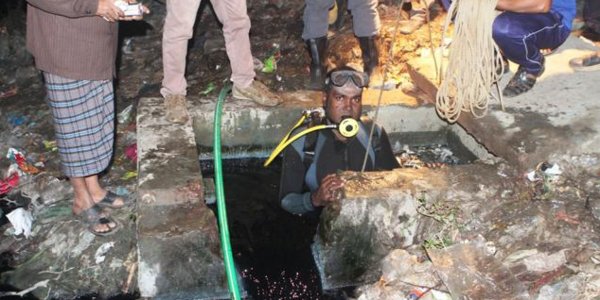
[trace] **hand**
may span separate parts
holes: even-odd
[[[311,198],[313,206],[317,207],[324,206],[332,202],[339,200],[340,196],[339,190],[343,187],[344,181],[335,174],[330,174],[324,177],[317,191],[311,194]]]
[[[118,20],[125,15],[123,13],[114,3],[114,0],[99,0],[98,3],[98,8],[96,14],[96,15],[101,17],[107,21],[110,22],[114,22]]]
[[[143,19],[143,15],[145,14],[149,14],[150,12],[150,11],[148,7],[144,5],[141,5],[142,13],[141,15],[137,16],[133,16],[123,17],[119,18],[119,21],[138,21]],[[127,0],[128,3],[132,4],[136,4],[138,2],[135,0]]]

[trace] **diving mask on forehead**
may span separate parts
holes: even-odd
[[[332,83],[334,86],[341,87],[345,85],[350,79],[353,84],[359,88],[367,87],[368,83],[368,77],[366,73],[350,70],[341,70],[332,72],[326,80],[326,84]]]

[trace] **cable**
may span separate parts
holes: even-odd
[[[272,161],[279,153],[279,152],[283,149],[279,150],[283,144],[287,141],[292,132],[297,128],[303,124],[307,116],[304,112],[301,117],[298,121],[288,132],[284,137],[274,149],[274,150],[269,157],[262,166],[267,167]]]

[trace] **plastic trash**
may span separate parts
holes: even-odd
[[[133,48],[132,38],[125,38],[123,41],[123,45],[121,49],[122,49],[123,53],[128,54],[133,54],[134,51]]]
[[[46,151],[55,152],[59,149],[57,147],[57,143],[54,139],[53,141],[48,140],[44,140],[43,143],[44,147]]]
[[[118,114],[117,119],[119,124],[123,124],[127,123],[130,119],[131,113],[133,109],[133,105],[131,104],[124,109]]]
[[[105,261],[106,255],[110,249],[114,247],[114,242],[109,242],[102,244],[97,250],[95,254],[95,263],[97,264],[101,263]]]
[[[545,174],[551,176],[557,176],[562,174],[562,172],[559,165],[557,164],[551,164],[553,165],[546,166],[542,165],[542,170],[544,173]]]
[[[115,193],[120,196],[125,196],[129,195],[130,192],[129,191],[127,188],[119,186],[119,187],[116,188],[114,192]]]
[[[121,178],[121,179],[126,180],[133,179],[131,178],[136,178],[138,175],[139,174],[135,171],[129,171],[125,173]]]
[[[133,143],[125,148],[124,151],[124,155],[130,160],[134,162],[137,162],[137,143]]]
[[[9,148],[8,152],[6,157],[16,162],[19,167],[19,169],[25,173],[30,174],[36,174],[40,172],[40,170],[26,160],[25,156],[20,152],[17,150],[13,148]]]
[[[14,127],[23,125],[24,124],[28,122],[28,117],[24,116],[18,116],[12,115],[8,117],[8,121],[10,125]]]
[[[279,44],[275,43],[274,42],[273,47],[273,48],[270,52],[270,53],[267,57],[263,62],[264,66],[261,70],[264,73],[272,73],[277,70],[277,62],[281,56]]]
[[[19,182],[19,173],[15,172],[13,173],[7,177],[1,180],[0,181],[0,195],[3,195],[8,193],[17,186],[18,186]]]
[[[539,179],[536,174],[536,171],[531,171],[526,174],[526,178],[530,181],[533,182],[539,180]]]
[[[216,89],[216,85],[212,82],[210,82],[205,89],[200,92],[199,94],[207,96],[205,95],[207,95]]]
[[[17,208],[10,213],[6,215],[8,219],[14,228],[14,235],[18,235],[23,234],[28,239],[31,234],[31,230],[33,219],[31,212],[22,208]]]

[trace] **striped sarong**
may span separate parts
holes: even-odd
[[[97,174],[106,169],[112,157],[113,151],[114,127],[114,98],[112,80],[93,81],[87,80],[77,80],[69,79],[49,73],[43,72],[47,91],[48,103],[52,111],[57,143],[62,169],[65,175],[69,177],[84,177]]]

